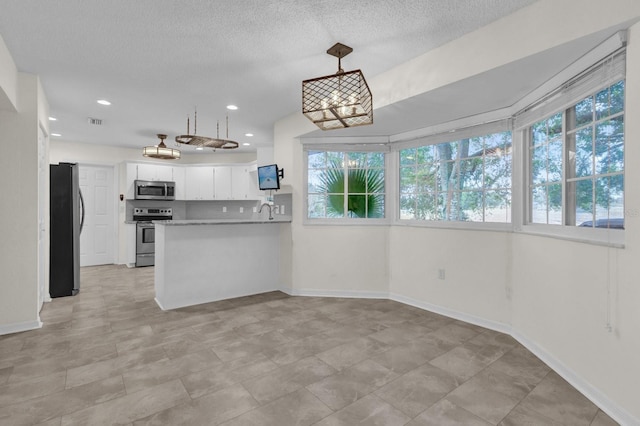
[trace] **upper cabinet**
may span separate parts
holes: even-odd
[[[258,189],[257,180],[257,166],[253,164],[235,164],[215,166],[195,165],[174,166],[149,163],[126,163],[126,189],[127,199],[134,199],[134,180],[163,181],[173,181],[176,185],[176,200],[259,200],[264,196]]]
[[[215,200],[228,200],[232,199],[232,167],[228,166],[216,166],[215,169]]]
[[[215,200],[215,193],[214,189],[215,181],[214,168],[210,166],[193,166],[185,168],[185,200]]]
[[[173,181],[173,167],[171,166],[160,165],[145,163],[141,163],[137,165],[137,180],[160,181]]]

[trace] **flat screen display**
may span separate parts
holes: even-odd
[[[276,190],[280,189],[279,177],[278,168],[276,164],[275,164],[258,167],[258,182],[260,190]]]

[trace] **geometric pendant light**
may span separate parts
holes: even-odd
[[[166,147],[164,143],[164,139],[168,136],[164,134],[157,134],[157,137],[162,141],[156,146],[150,146],[144,147],[143,152],[143,156],[152,158],[161,159],[180,159],[181,155],[180,151],[176,149]]]
[[[360,69],[346,72],[341,68],[341,58],[351,53],[353,49],[338,42],[327,51],[327,53],[338,58],[338,70],[336,74],[306,80],[302,82],[302,111],[304,115],[321,129],[326,130],[372,124],[373,120],[372,105],[372,94]]]

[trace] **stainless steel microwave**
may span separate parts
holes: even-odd
[[[175,200],[175,182],[169,181],[154,181],[134,180],[135,193],[134,198],[137,200]]]

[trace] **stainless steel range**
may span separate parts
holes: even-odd
[[[134,208],[133,220],[137,221],[136,228],[136,267],[147,266],[153,266],[155,263],[155,226],[151,221],[158,220],[172,220],[172,208]]]

